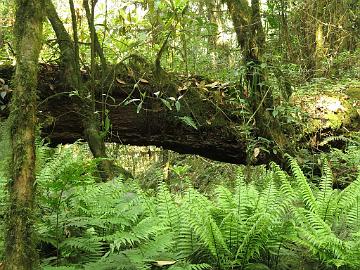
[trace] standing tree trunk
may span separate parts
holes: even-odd
[[[273,140],[280,148],[284,147],[287,141],[281,129],[280,124],[271,114],[268,109],[274,107],[273,95],[270,87],[267,87],[265,73],[261,65],[261,60],[263,48],[265,44],[265,35],[262,26],[260,12],[260,0],[251,0],[251,6],[248,5],[248,1],[244,0],[226,0],[233,23],[238,43],[242,50],[244,64],[247,69],[246,80],[250,94],[249,99],[257,129],[256,134],[260,137],[264,137]]]
[[[33,237],[34,203],[35,165],[35,136],[36,114],[36,99],[37,77],[38,59],[41,48],[42,23],[44,6],[42,1],[16,0],[17,7],[15,27],[16,51],[16,57],[17,63],[15,77],[15,86],[12,103],[12,108],[10,116],[10,130],[12,150],[11,179],[8,185],[10,197],[9,207],[7,215],[6,242],[6,249],[5,270],[28,270],[35,268],[37,261],[37,253]]]
[[[80,62],[78,50],[78,43],[76,19],[74,15],[72,17],[74,37],[74,42],[70,37],[58,15],[54,6],[51,0],[46,0],[46,8],[47,16],[55,32],[61,53],[61,67],[62,67],[65,80],[70,88],[74,91],[78,92],[77,103],[78,101],[79,112],[82,116],[82,124],[86,140],[92,153],[95,158],[101,158],[99,165],[99,170],[101,178],[105,181],[114,177],[113,168],[113,163],[107,158],[104,137],[101,133],[100,126],[100,122],[95,112],[94,104],[95,102],[93,92],[91,88],[86,86],[82,81],[80,70]],[[88,26],[93,34],[92,44],[95,45],[92,51],[95,52],[96,46],[95,40],[96,35],[94,27]],[[73,6],[72,1],[70,0],[70,5]],[[83,5],[87,4],[86,0]]]

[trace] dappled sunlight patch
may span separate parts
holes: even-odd
[[[347,90],[351,89],[352,93],[356,87],[360,82],[352,81],[351,82],[339,84],[334,84],[328,81],[326,87],[322,87],[323,82],[321,83],[308,84],[307,86],[300,89],[292,96],[291,101],[294,105],[298,106],[303,112],[307,114],[309,120],[304,129],[305,133],[314,133],[326,129],[337,130],[343,127],[351,129],[357,126],[356,119],[360,116],[359,105],[359,99],[356,98],[356,95],[348,95]]]

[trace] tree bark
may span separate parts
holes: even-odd
[[[269,110],[274,107],[273,96],[271,89],[267,84],[264,70],[261,65],[261,57],[265,41],[265,37],[262,26],[260,12],[260,0],[251,0],[251,6],[244,0],[239,1],[231,0],[226,1],[232,19],[238,43],[243,52],[243,61],[247,69],[246,79],[249,92],[249,101],[253,114],[257,129],[256,136],[263,137],[275,142],[275,147],[279,150],[284,149],[289,141],[285,136],[281,129],[280,124],[271,114]]]
[[[7,216],[5,269],[8,270],[27,270],[34,269],[37,263],[37,254],[35,244],[33,237],[35,170],[35,137],[36,115],[36,99],[37,77],[38,59],[41,48],[41,42],[43,13],[44,5],[42,1],[34,1],[16,0],[17,7],[15,27],[14,29],[16,42],[16,56],[17,64],[14,81],[15,87],[12,102],[10,117],[10,130],[12,151],[11,174],[11,179],[8,185],[10,197],[9,207]]]

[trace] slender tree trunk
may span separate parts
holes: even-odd
[[[97,33],[95,29],[94,21],[92,17],[95,16],[91,13],[89,5],[88,0],[83,0],[83,6],[85,10],[88,24],[92,37],[94,45],[94,49],[99,57],[103,73],[106,73],[107,68],[107,64],[102,47],[101,47]]]
[[[281,47],[285,46],[285,48],[283,48],[283,52],[285,56],[285,60],[289,62],[293,59],[292,53],[293,54],[292,46],[289,32],[288,21],[288,0],[281,0],[280,3],[280,15],[281,27],[279,35],[280,40],[278,41],[281,45]]]
[[[211,1],[205,1],[207,18],[208,22],[211,23],[211,27],[208,31],[207,46],[208,55],[211,57],[212,66],[215,70],[217,67],[217,52],[216,54],[217,47],[217,43],[218,25],[216,16],[214,11],[216,6],[216,4]]]
[[[321,22],[317,22],[317,24],[315,38],[316,43],[315,54],[314,59],[315,57],[316,71],[316,75],[319,77],[323,75],[323,65],[322,61],[324,60],[325,56],[325,44],[324,39],[323,26]]]
[[[9,183],[9,189],[10,199],[7,219],[6,240],[6,249],[5,270],[29,270],[35,268],[37,261],[37,254],[33,236],[34,204],[35,162],[35,137],[36,115],[36,99],[37,77],[38,59],[41,48],[42,22],[43,18],[42,13],[44,6],[42,1],[38,1],[16,0],[17,7],[15,27],[16,50],[17,54],[16,57],[17,63],[15,77],[15,86],[12,103],[10,131],[12,148],[11,179]]]
[[[61,53],[61,60],[63,72],[65,76],[65,80],[71,88],[79,93],[78,100],[79,114],[82,114],[82,124],[86,140],[92,153],[95,158],[102,158],[99,164],[99,169],[100,175],[104,181],[110,179],[114,176],[112,162],[107,158],[104,137],[101,133],[100,128],[100,121],[95,113],[94,103],[95,103],[93,91],[82,82],[79,65],[79,60],[77,44],[77,24],[73,15],[74,41],[71,38],[61,21],[51,0],[46,0],[46,9],[48,18],[55,32]],[[95,29],[90,25],[89,27],[92,33]],[[95,41],[95,35],[93,32],[92,36],[92,40]],[[95,53],[96,46],[91,50]],[[93,46],[97,43],[92,42]]]

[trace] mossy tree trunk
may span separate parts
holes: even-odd
[[[35,162],[35,137],[36,115],[36,99],[37,77],[38,59],[41,48],[43,12],[44,6],[42,1],[16,0],[17,7],[15,27],[16,49],[16,57],[17,63],[14,82],[15,86],[13,95],[12,106],[10,117],[10,130],[12,150],[11,175],[11,179],[9,183],[9,192],[10,196],[9,207],[7,216],[6,243],[6,249],[5,270],[23,270],[34,269],[37,262],[37,254],[33,236],[34,204]]]
[[[104,137],[101,131],[100,122],[97,114],[95,114],[95,101],[92,87],[88,87],[82,82],[80,70],[80,62],[78,49],[76,17],[72,15],[74,39],[73,41],[61,21],[51,0],[46,0],[46,8],[47,16],[55,32],[61,53],[61,65],[63,69],[64,79],[72,90],[79,93],[77,101],[78,105],[78,113],[82,115],[82,125],[85,137],[92,153],[95,158],[102,158],[99,165],[99,171],[101,176],[104,181],[113,177],[113,165],[111,161],[107,159],[106,149],[104,141]],[[96,45],[96,40],[98,40],[95,32],[91,36],[95,36],[92,43]],[[93,51],[97,48],[98,55],[100,45],[98,44]],[[90,24],[89,28],[93,33],[93,28]]]
[[[274,107],[273,95],[271,89],[266,83],[266,76],[261,64],[262,51],[265,44],[265,35],[262,27],[260,11],[260,0],[251,0],[251,6],[248,5],[248,1],[244,0],[237,1],[235,0],[226,0],[228,7],[232,19],[236,34],[238,43],[243,52],[243,61],[247,68],[246,80],[249,93],[249,98],[257,128],[256,134],[261,137],[271,139],[278,145],[283,147],[287,140],[280,128],[280,124],[271,114],[269,110]]]

